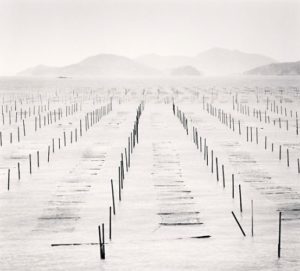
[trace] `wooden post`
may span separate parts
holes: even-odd
[[[122,168],[121,170],[122,166],[122,161],[120,161],[120,166],[118,168],[119,173],[117,174],[119,174],[119,178],[121,183],[121,189],[123,189],[123,181]]]
[[[82,135],[82,120],[80,118],[80,138]]]
[[[281,130],[281,118],[279,118],[279,126]]]
[[[265,151],[267,148],[267,136],[265,136]]]
[[[131,150],[131,154],[133,151],[133,136],[132,131],[130,135],[131,145],[130,143]]]
[[[128,163],[127,154],[127,150],[125,147],[125,160],[126,168],[126,172],[128,172]]]
[[[115,211],[115,203],[114,192],[113,181],[111,178],[111,184],[112,196],[113,210],[113,211],[114,216],[116,212]]]
[[[256,144],[258,144],[258,128],[256,126]]]
[[[101,230],[100,225],[98,225],[98,231],[99,241],[100,255],[100,259],[104,259],[102,257],[103,252],[102,254],[102,245]]]
[[[208,152],[208,146],[205,148],[207,149],[206,152],[206,161],[207,167],[209,165],[209,161]]]
[[[279,160],[281,160],[281,144],[279,147]]]
[[[18,180],[20,180],[20,165],[19,161],[17,165],[18,169]]]
[[[7,185],[9,185],[7,187],[9,192],[10,188],[10,169],[8,169],[8,181]]]
[[[110,205],[109,210],[109,238],[111,241],[112,237],[112,208]]]
[[[251,200],[251,234],[253,238],[254,234],[254,220],[253,215],[254,217],[253,210],[253,200]]]
[[[214,167],[213,168],[214,161],[213,150],[211,150],[211,173],[215,172],[214,171],[213,169]]]
[[[130,158],[130,152],[131,154],[130,149],[130,137],[128,137],[128,166],[130,169],[130,161],[131,163]]]
[[[39,160],[39,151],[37,151],[37,167],[39,168],[40,163]]]
[[[232,197],[234,200],[234,193],[235,195],[234,191],[235,193],[234,188],[234,174],[232,174]]]
[[[223,188],[225,188],[225,178],[224,165],[222,165],[222,170],[223,184]]]
[[[206,144],[206,137],[204,140],[204,150],[203,155],[204,161],[206,158],[206,153],[207,149]]]
[[[120,167],[118,167],[118,171],[119,179],[118,177],[119,183],[119,201],[121,201],[121,180],[120,176],[121,178],[120,173]]]
[[[278,246],[278,258],[282,257],[281,256],[281,217],[282,213],[280,211],[279,214],[279,231]]]
[[[218,182],[219,180],[219,176],[218,163],[218,159],[216,156],[216,176]]]
[[[240,206],[240,211],[242,214],[243,209],[242,211],[242,195],[241,190],[241,186],[239,183],[239,192]]]
[[[32,167],[31,158],[31,154],[29,154],[29,166],[30,174],[32,174]]]
[[[105,236],[104,223],[102,223],[102,259],[105,259]]]
[[[243,236],[247,236],[246,235],[244,231],[236,217],[233,211],[231,212],[233,216],[241,231],[243,235]]]
[[[202,152],[202,137],[200,135],[200,152]]]
[[[23,118],[23,135],[26,136],[25,126],[25,122]]]

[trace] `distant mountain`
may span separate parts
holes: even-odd
[[[26,76],[53,76],[54,73],[56,73],[58,68],[54,67],[47,66],[43,65],[37,65],[39,66],[32,67],[18,73],[17,75]]]
[[[191,65],[193,59],[192,57],[182,56],[170,55],[172,56],[163,56],[156,54],[148,54],[146,55],[142,55],[135,59],[138,62],[143,64],[154,68],[160,70],[168,70],[172,69],[176,67],[187,65]]]
[[[219,74],[223,75],[232,74],[238,74],[255,67],[272,63],[277,61],[273,59],[266,56],[255,54],[250,54],[246,53],[236,50],[229,50],[218,48],[214,48],[201,53],[196,56],[196,61],[200,66],[199,68],[209,74]]]
[[[71,65],[60,67],[53,67],[41,65],[22,71],[17,75],[26,76],[57,77],[61,78],[70,77],[133,77],[156,76],[161,76],[170,72],[181,73],[191,73],[191,67],[205,75],[222,75],[239,74],[255,68],[259,66],[270,64],[277,61],[262,55],[244,53],[236,50],[230,50],[219,48],[213,48],[192,57],[186,56],[162,56],[154,54],[146,55],[133,59],[121,56],[109,54],[101,54],[89,57],[77,63]],[[175,70],[181,66],[181,70],[177,71]]]
[[[191,66],[180,66],[182,67],[178,67],[171,70],[170,74],[173,76],[201,76],[201,72],[196,69],[195,67]]]
[[[300,61],[296,62],[292,62],[278,63],[273,63],[271,64],[258,67],[245,72],[245,74],[252,75],[300,75]]]
[[[181,56],[162,56],[154,54],[146,55],[136,58],[136,62],[137,61],[143,64],[160,70],[171,69],[175,67],[188,65],[193,66],[207,75],[222,75],[237,74],[242,73],[247,70],[249,70],[258,66],[265,65],[276,62],[275,60],[269,57],[261,55],[255,54],[250,54],[246,53],[236,50],[231,50],[219,48],[214,48],[203,52],[193,57]]]
[[[35,76],[58,77],[125,77],[148,76],[157,76],[161,74],[158,70],[146,66],[142,64],[128,58],[121,56],[114,55],[108,54],[99,54],[101,55],[92,56],[85,59],[78,63],[71,65],[60,67],[52,67],[41,65],[28,69],[19,73],[18,75],[25,76]]]

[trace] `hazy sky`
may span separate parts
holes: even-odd
[[[0,0],[0,75],[11,75],[25,68],[39,64],[54,65],[62,65],[74,63],[88,56],[103,53],[110,53],[133,57],[146,53],[194,55],[212,47],[222,47],[230,49],[238,49],[245,52],[266,54],[280,61],[293,61],[300,60],[300,0],[198,0],[58,0]]]

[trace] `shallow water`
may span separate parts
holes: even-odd
[[[299,137],[296,133],[295,119],[300,103],[298,92],[300,88],[300,77],[229,77],[126,79],[48,79],[0,78],[1,105],[4,118],[0,117],[0,130],[2,134],[2,145],[0,149],[0,250],[0,270],[218,270],[300,270],[300,175],[296,164],[299,153]],[[140,120],[139,141],[132,154],[131,167],[125,174],[122,202],[118,200],[118,170],[121,154],[128,145],[128,136],[132,130],[138,104],[141,100],[145,100],[145,109]],[[235,130],[205,110],[207,103],[235,118]],[[105,222],[106,232],[106,260],[100,262],[97,226]],[[108,103],[113,99],[113,111],[92,123],[97,117],[88,114],[89,128],[85,126],[87,113]],[[193,126],[198,129],[199,136],[206,140],[208,148],[208,164],[200,150],[193,142]],[[112,206],[111,178],[115,187],[116,215],[112,217],[112,241],[108,237],[109,206]],[[188,135],[179,120],[172,112],[172,99],[188,118],[189,130]],[[282,211],[282,243],[281,258],[277,259],[278,225],[278,211]],[[246,136],[246,126],[259,127],[259,140],[257,145],[254,131],[252,143]],[[216,180],[216,164],[211,168],[211,149],[219,160],[220,181]],[[270,124],[253,115],[253,109],[265,112],[272,119]],[[242,105],[251,107],[249,116],[233,107],[233,98]],[[271,123],[279,117],[290,122],[289,131]],[[254,236],[251,236],[251,200],[254,200]],[[231,210],[235,213],[246,234],[245,238],[231,215]],[[274,101],[279,107],[279,113],[271,111],[267,106],[268,101]],[[241,185],[243,209],[241,213],[237,185]],[[232,174],[235,175],[235,198],[232,198]],[[225,166],[225,189],[221,177],[221,165]],[[36,129],[35,118],[42,115],[41,126]],[[286,161],[286,147],[290,148],[290,167]],[[283,145],[282,160],[278,159],[279,145]],[[29,170],[29,154],[32,154],[32,174]],[[10,190],[7,189],[8,168],[10,171]],[[62,112],[62,118],[55,117],[59,108]],[[18,161],[21,169],[21,178],[18,180]],[[240,136],[237,126],[238,119],[242,127]],[[23,118],[26,125],[26,137],[23,133]],[[264,136],[268,137],[267,150],[264,144]],[[82,123],[82,136],[79,135],[80,119]],[[18,126],[20,130],[20,143],[17,136]],[[41,159],[37,165],[37,150]],[[66,136],[66,147],[64,143],[64,132]],[[286,116],[283,108],[288,108]],[[10,144],[10,132],[13,140]],[[272,152],[271,143],[275,146]],[[203,111],[203,95],[205,106]]]

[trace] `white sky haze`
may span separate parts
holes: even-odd
[[[195,55],[204,50],[214,47],[221,47],[231,49],[236,49],[246,52],[263,54],[274,58],[279,61],[295,61],[300,60],[300,1],[292,0],[273,1],[269,0],[245,0],[241,1],[233,0],[213,1],[205,0],[201,1],[183,0],[122,0],[81,0],[0,0],[0,75],[13,75],[23,69],[40,64],[58,66],[71,64],[91,55],[102,53],[109,53],[122,55],[130,57],[136,57],[142,54],[153,53],[168,55],[178,54],[183,55]]]

